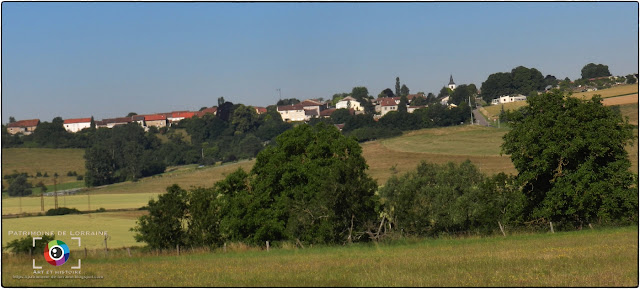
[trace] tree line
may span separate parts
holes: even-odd
[[[512,130],[504,136],[503,152],[509,154],[519,174],[512,176],[501,173],[491,176],[484,175],[470,162],[440,165],[423,162],[413,171],[400,176],[392,176],[381,189],[366,173],[367,166],[355,137],[344,136],[334,126],[322,123],[312,125],[302,124],[276,137],[275,144],[259,153],[254,167],[249,173],[240,169],[210,188],[195,188],[185,190],[175,185],[168,188],[167,193],[149,202],[149,214],[140,218],[133,229],[137,241],[159,249],[181,246],[220,246],[225,242],[241,242],[256,245],[272,242],[291,242],[302,246],[310,244],[343,244],[356,241],[380,240],[394,236],[431,236],[465,234],[490,234],[497,231],[499,227],[522,228],[553,222],[557,229],[573,229],[592,224],[638,224],[637,175],[629,172],[630,163],[624,146],[633,139],[632,128],[616,111],[602,105],[598,97],[588,100],[565,98],[563,92],[556,91],[527,99],[530,105],[521,108],[511,121]]]

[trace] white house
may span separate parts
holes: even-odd
[[[399,104],[392,98],[384,98],[379,101],[379,107],[380,115],[383,116],[392,111],[396,111],[398,110],[398,106]]]
[[[501,104],[514,102],[519,101],[524,101],[528,98],[525,96],[520,94],[518,95],[511,96],[507,95],[504,95],[492,100],[492,105],[496,105]]]
[[[80,131],[85,128],[90,128],[91,118],[79,118],[77,119],[68,119],[64,120],[63,124],[65,129],[70,132],[74,133]]]
[[[350,96],[348,96],[336,103],[336,109],[353,109],[356,111],[363,111],[363,108],[359,101],[358,101],[354,98]]]
[[[277,110],[280,114],[284,122],[285,121],[307,121],[313,118],[320,116],[320,112],[325,108],[325,104],[312,100],[306,100],[294,105],[282,106],[278,106]]]

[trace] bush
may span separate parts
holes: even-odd
[[[33,239],[31,235],[27,235],[29,236],[23,238],[14,240],[8,243],[6,247],[10,252],[17,254],[30,254],[28,253],[37,254],[42,254],[44,250],[46,244],[55,239],[55,236],[43,235],[41,240],[36,240],[35,245],[37,246],[33,247]]]
[[[8,190],[8,194],[11,196],[24,196],[31,195],[32,193],[32,184],[26,181],[26,174],[22,175],[22,174],[17,177],[11,181]]]
[[[81,212],[75,208],[60,207],[56,209],[50,209],[46,212],[46,216],[64,215],[71,214],[80,214]]]
[[[75,178],[79,181],[80,181],[84,179],[83,175],[79,175]]]

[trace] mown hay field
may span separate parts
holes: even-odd
[[[106,257],[96,254],[82,260],[81,276],[98,276],[102,279],[17,279],[13,276],[33,276],[32,262],[28,256],[22,257],[5,254],[3,258],[2,285],[24,287],[226,287],[638,287],[638,227],[612,228],[557,233],[521,234],[503,236],[448,239],[405,240],[391,244],[358,244],[351,246],[319,247],[300,249],[278,249],[222,253],[221,249],[211,252],[184,253],[177,257],[175,251],[156,256],[152,254],[128,256],[123,253]],[[69,263],[55,269],[67,269],[83,257],[81,253],[72,254]],[[54,268],[45,263],[43,269]]]
[[[616,86],[609,88],[595,91],[581,92],[576,92],[572,94],[572,96],[584,99],[589,99],[595,95],[599,95],[603,98],[607,98],[631,94],[638,94],[638,84],[630,84],[626,85],[622,85]]]
[[[108,237],[107,242],[108,248],[118,248],[136,246],[142,246],[145,244],[136,243],[133,237],[134,233],[129,230],[135,226],[137,218],[148,212],[144,211],[122,211],[120,212],[108,212],[74,215],[29,217],[21,218],[2,219],[2,243],[3,249],[12,240],[25,237],[16,232],[54,232],[56,238],[65,242],[69,245],[74,241],[70,237],[79,236],[82,238],[81,243],[81,248],[77,248],[77,243],[70,249],[75,250],[87,248],[92,250],[95,249],[104,249],[104,236],[95,234],[93,235],[79,235],[80,232],[87,232],[106,231]],[[64,236],[57,232],[65,232]]]

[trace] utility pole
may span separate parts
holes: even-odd
[[[54,179],[54,208],[57,209],[58,207],[57,184],[57,176],[55,176]]]
[[[283,99],[282,98],[281,93],[281,88],[280,88],[275,89],[279,92],[279,100]]]

